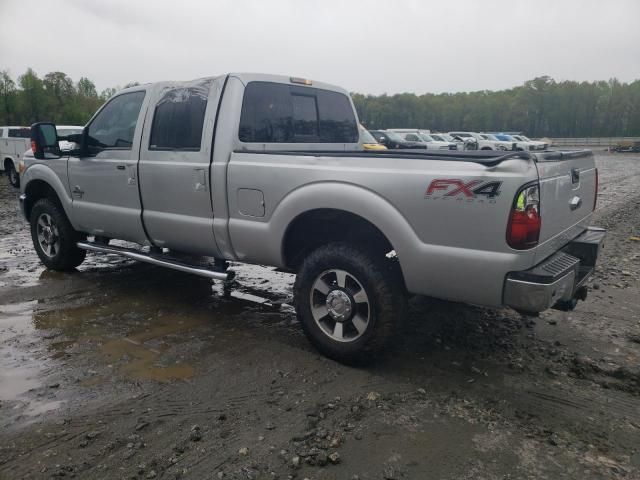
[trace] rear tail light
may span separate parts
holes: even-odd
[[[507,242],[510,247],[519,250],[523,250],[532,248],[538,244],[541,226],[540,205],[539,186],[537,182],[534,184],[525,185],[518,193],[515,198],[511,211],[507,229]]]
[[[34,155],[37,149],[37,145],[35,140],[31,140],[31,148]]]
[[[599,186],[599,177],[598,170],[596,167],[595,172],[595,190],[594,194],[593,211],[595,211],[596,207],[598,194]]]

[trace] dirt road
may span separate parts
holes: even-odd
[[[0,479],[68,477],[84,478],[363,479],[561,479],[640,478],[640,241],[632,239],[640,235],[640,155],[597,155],[602,190],[594,223],[609,228],[608,244],[588,300],[569,313],[550,311],[535,319],[522,317],[510,310],[492,310],[420,298],[411,299],[409,324],[387,356],[371,368],[349,368],[323,358],[312,349],[300,331],[290,304],[291,275],[264,268],[237,265],[239,284],[229,293],[203,279],[111,257],[90,256],[75,274],[61,274],[43,270],[32,248],[29,232],[18,211],[17,193],[0,178]]]

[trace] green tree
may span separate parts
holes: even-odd
[[[18,82],[21,90],[18,97],[18,103],[21,110],[21,123],[30,124],[45,119],[49,119],[50,112],[46,103],[46,95],[44,89],[43,82],[30,67],[24,74],[19,77]]]
[[[94,98],[98,97],[95,85],[92,81],[85,77],[81,77],[78,83],[76,89],[79,96],[86,98]]]
[[[16,84],[11,78],[7,70],[2,70],[0,73],[0,113],[1,111],[0,123],[4,125],[10,125],[13,123],[15,114],[17,95]]]

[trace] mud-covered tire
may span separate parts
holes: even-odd
[[[322,353],[328,357],[347,364],[363,364],[377,359],[393,337],[400,330],[406,311],[406,297],[398,264],[382,255],[378,256],[349,244],[338,242],[320,247],[311,253],[303,262],[298,272],[294,286],[294,300],[297,316],[305,333],[313,345]],[[336,300],[341,304],[345,303],[352,307],[344,319],[337,321],[331,316],[337,314],[334,309],[320,320],[316,319],[322,315],[323,301],[326,309],[332,300]],[[343,324],[339,329],[343,339],[335,335],[337,323]],[[365,292],[367,300],[366,307],[362,301],[361,289]],[[341,287],[337,274],[344,277]],[[334,282],[334,272],[346,272],[346,275],[336,273]],[[349,298],[348,303],[339,297]],[[356,328],[356,316],[360,327]],[[329,290],[327,295],[321,290]],[[361,321],[366,315],[366,323]],[[316,285],[322,285],[318,290]]]
[[[7,163],[6,173],[9,180],[9,182],[13,187],[18,188],[20,187],[20,178],[18,173],[15,169],[13,164],[10,160]]]
[[[64,271],[72,270],[83,262],[87,251],[77,248],[76,243],[84,238],[80,233],[74,230],[61,206],[50,198],[42,198],[35,203],[30,214],[31,234],[34,247],[42,263],[51,270]],[[49,242],[44,241],[48,236]]]

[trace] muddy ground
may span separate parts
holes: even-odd
[[[640,241],[632,239],[640,234],[640,155],[597,155],[602,190],[594,223],[609,228],[608,243],[588,299],[570,313],[550,311],[537,318],[525,318],[508,309],[492,310],[421,298],[412,298],[408,325],[385,359],[368,368],[349,368],[319,356],[302,335],[290,304],[291,275],[264,268],[237,265],[239,282],[230,292],[199,278],[111,257],[90,256],[75,274],[47,272],[36,259],[26,225],[19,215],[16,191],[0,178],[0,479],[74,477],[78,478],[371,479],[561,479],[640,478]]]

